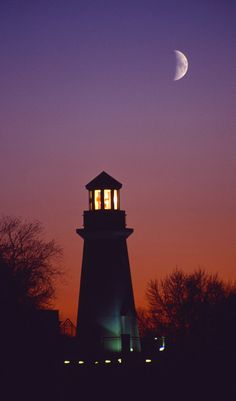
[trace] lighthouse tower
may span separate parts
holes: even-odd
[[[84,212],[84,228],[76,230],[83,239],[84,243],[77,325],[77,335],[81,348],[89,352],[121,352],[140,351],[140,341],[138,332],[135,307],[126,240],[134,230],[126,227],[125,211],[120,210],[120,189],[123,185],[106,173],[104,171],[85,186],[89,193],[89,210]]]

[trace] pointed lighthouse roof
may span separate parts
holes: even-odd
[[[116,180],[104,171],[101,172],[101,173],[86,185],[86,189],[90,190],[101,189],[120,189],[122,186],[122,184]]]

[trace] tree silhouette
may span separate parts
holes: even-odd
[[[42,311],[50,306],[55,295],[55,280],[62,274],[61,263],[62,250],[54,240],[49,241],[43,240],[43,226],[38,222],[30,222],[14,217],[7,216],[0,219],[0,311],[1,319],[0,342],[0,349],[2,364],[0,368],[0,374],[10,377],[20,377],[18,374],[29,375],[33,366],[32,375],[35,368],[41,369],[46,357],[48,366],[55,360],[57,341],[57,336],[51,329],[51,321],[47,320],[49,315],[55,317],[54,311]]]
[[[187,346],[194,347],[197,349],[202,348],[218,347],[224,342],[224,338],[232,337],[232,333],[235,333],[236,319],[236,288],[235,284],[223,282],[217,275],[208,274],[204,270],[200,269],[188,274],[177,268],[172,273],[162,280],[150,280],[147,287],[147,294],[148,306],[147,310],[139,311],[139,320],[141,331],[144,336],[163,335],[167,337],[170,343],[186,347]]]
[[[10,307],[16,306],[22,309],[35,309],[49,306],[55,294],[55,280],[61,273],[60,261],[62,254],[61,249],[54,240],[46,241],[42,238],[43,234],[43,226],[38,222],[27,222],[19,218],[7,216],[0,219],[0,304]]]

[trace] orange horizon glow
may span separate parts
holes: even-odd
[[[185,211],[180,214],[179,209],[170,211],[168,216],[155,209],[155,199],[149,201],[153,208],[146,209],[140,198],[138,202],[133,202],[132,195],[127,189],[121,189],[121,202],[130,205],[129,210],[125,208],[127,215],[127,226],[134,228],[134,234],[127,240],[136,307],[146,307],[145,293],[148,280],[155,278],[162,278],[173,271],[177,266],[187,272],[191,272],[200,267],[211,273],[216,273],[225,280],[235,280],[236,276],[234,266],[234,250],[228,238],[232,236],[233,232],[223,230],[223,226],[228,227],[226,223],[230,216],[225,215],[221,223],[221,229],[217,231],[214,213],[210,214],[208,209],[201,219],[196,215],[189,219],[189,212]],[[70,231],[69,239],[63,238],[66,257],[70,264],[70,269],[66,281],[70,276],[70,287],[59,286],[59,298],[54,305],[60,310],[62,320],[69,318],[76,324],[79,289],[79,284],[82,260],[83,240],[76,235],[75,230]],[[73,228],[82,227],[82,215],[79,223]],[[87,197],[86,190],[83,190],[84,201]],[[136,226],[129,223],[136,220]],[[157,215],[159,219],[159,224],[157,224]],[[218,225],[221,222],[218,217]],[[145,197],[145,190],[142,195]]]

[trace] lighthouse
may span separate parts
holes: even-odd
[[[133,233],[133,229],[126,227],[126,215],[124,210],[120,210],[120,190],[123,185],[104,171],[86,185],[89,195],[89,210],[84,211],[82,228],[76,230],[78,234],[84,241],[80,287],[77,326],[77,333],[78,343],[84,351],[93,353],[99,352],[124,353],[140,351],[140,340],[138,330],[128,253],[127,244],[127,238]]]

